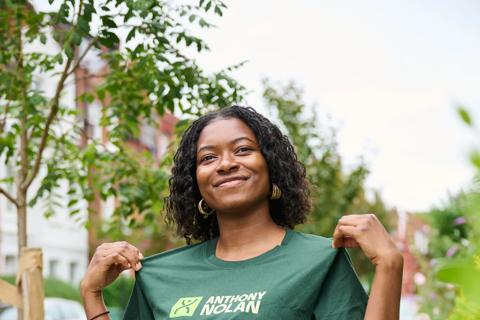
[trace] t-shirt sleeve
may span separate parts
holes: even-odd
[[[314,310],[314,319],[319,320],[341,320],[345,319],[354,320],[363,320],[368,300],[368,296],[362,286],[354,270],[349,257],[345,249],[339,249],[323,283]]]
[[[155,320],[152,310],[145,297],[140,281],[136,280],[131,296],[123,317],[123,320]]]

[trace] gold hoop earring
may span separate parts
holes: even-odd
[[[204,219],[208,218],[208,216],[209,216],[215,212],[215,210],[210,208],[205,202],[203,198],[199,201],[199,202],[197,206],[199,211]]]
[[[275,184],[273,184],[272,187],[272,192],[270,198],[270,199],[275,200],[280,199],[282,195],[282,192],[280,188]]]

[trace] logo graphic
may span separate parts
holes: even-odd
[[[172,307],[170,313],[170,318],[182,317],[187,316],[193,316],[196,309],[200,303],[203,298],[204,297],[183,297],[178,300]]]

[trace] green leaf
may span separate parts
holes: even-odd
[[[100,101],[103,101],[105,98],[105,90],[101,89],[98,89],[97,92],[97,96]]]
[[[66,56],[70,59],[74,59],[73,58],[74,53],[72,48],[70,45],[65,48],[65,52]]]
[[[476,150],[470,153],[470,160],[473,165],[478,169],[480,169],[480,152]]]
[[[125,14],[124,19],[124,23],[126,22],[133,17],[134,17],[134,10],[133,12],[132,8],[129,8],[128,12]]]
[[[74,32],[72,36],[72,43],[76,45],[77,46],[79,46],[82,40],[82,36],[77,32]]]
[[[476,268],[475,263],[473,259],[458,259],[441,266],[437,272],[437,278],[441,281],[457,285],[462,291],[468,300],[475,301],[480,304],[480,269]]]
[[[90,31],[89,21],[87,21],[87,20],[84,16],[80,16],[78,20],[78,26],[79,30],[83,32],[83,33],[88,35]]]
[[[69,207],[69,208],[77,204],[78,203],[78,199],[72,198],[74,199],[72,199],[68,202],[67,207]]]
[[[137,30],[136,31],[136,27],[132,27],[132,28],[129,32],[126,38],[126,40],[127,42],[134,38]]]
[[[103,31],[102,35],[103,36],[99,38],[99,42],[103,45],[108,48],[113,49],[118,45],[120,41],[118,37],[115,33],[108,31]]]
[[[112,19],[108,16],[102,16],[101,18],[103,25],[108,27],[111,28],[117,28],[117,24],[115,23],[113,19]]]
[[[457,111],[459,115],[463,121],[463,122],[469,126],[473,126],[473,122],[471,117],[469,113],[464,107],[460,106],[457,109]]]
[[[45,34],[44,33],[40,33],[40,42],[45,45],[47,41],[47,38]]]
[[[96,11],[94,5],[90,3],[84,3],[84,8],[83,17],[84,15],[87,21],[91,21],[92,17],[92,14],[97,12]]]
[[[199,25],[203,28],[203,27],[207,27],[211,25],[204,19],[202,17],[199,21]]]

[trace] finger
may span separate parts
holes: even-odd
[[[346,248],[350,248],[359,247],[359,243],[358,243],[357,239],[359,236],[360,232],[357,227],[351,226],[340,225],[338,228],[343,235],[342,247]]]
[[[357,224],[361,222],[364,216],[365,215],[361,215],[354,214],[350,215],[345,215],[341,217],[338,221],[339,224],[344,225],[356,226]]]
[[[116,245],[115,250],[128,260],[133,269],[137,271],[141,268],[140,258],[139,254],[139,250],[135,247],[127,242],[123,241],[116,243]]]
[[[332,239],[332,248],[338,248],[343,246],[343,234],[340,230],[339,227],[339,225],[337,225],[334,232]]]
[[[131,268],[131,266],[128,260],[118,252],[112,252],[107,256],[102,259],[103,264],[109,268],[113,265],[118,266],[120,266],[123,270]]]
[[[360,247],[358,242],[353,238],[349,237],[344,237],[343,240],[343,247],[346,248],[356,248]]]
[[[358,247],[358,243],[357,239],[360,233],[356,227],[352,226],[341,225],[337,225],[337,227],[334,233],[332,244],[332,248],[347,247],[347,248],[354,247]]]
[[[338,228],[342,235],[345,237],[356,239],[359,237],[360,232],[357,227],[344,225],[340,225]]]
[[[97,258],[104,257],[108,256],[111,252],[111,250],[110,249],[115,245],[112,243],[103,243],[97,247],[95,251],[94,257]]]

